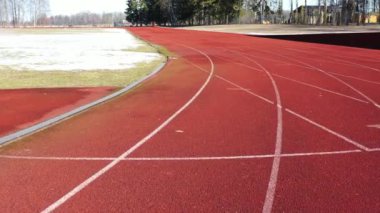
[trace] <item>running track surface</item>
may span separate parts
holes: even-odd
[[[0,115],[1,119],[0,128],[0,136],[2,136],[28,127],[37,123],[51,118],[100,98],[112,92],[116,88],[108,87],[98,87],[96,88],[49,88],[27,89],[18,89],[0,90]]]
[[[380,51],[256,38],[239,35],[154,28],[130,28],[133,33],[146,40],[166,47],[175,54],[160,73],[129,93],[39,133],[4,147],[0,151],[0,209],[4,212],[53,211],[63,212],[84,211],[129,211],[133,212],[148,211],[203,211],[265,212],[300,211],[376,212],[380,207],[380,172],[378,168],[380,161]]]

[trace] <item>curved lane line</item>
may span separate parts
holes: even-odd
[[[304,82],[300,81],[290,78],[275,74],[272,74],[273,76],[297,83],[306,86],[326,92],[346,98],[363,103],[368,104],[369,104],[369,102],[347,95],[337,92],[327,89],[311,84]],[[230,59],[225,59],[221,57],[215,57],[218,58],[227,62],[233,63],[240,66],[246,67],[249,69],[259,72],[264,72],[263,70],[255,68],[251,66],[238,62],[236,62]],[[304,68],[310,69],[313,70],[313,69],[308,67],[299,65],[289,64],[290,65],[298,66]],[[254,56],[253,56],[253,57],[257,58]]]
[[[350,96],[337,92],[327,89],[311,84],[286,77],[276,74],[272,74],[273,76],[296,83],[316,89],[326,92],[336,95],[346,98],[363,103],[368,104],[370,102],[363,100]],[[251,66],[241,63],[232,61],[232,60],[223,59],[219,57],[216,58],[219,58],[225,61],[236,64],[237,65],[243,66],[249,69],[259,72],[264,72],[263,70],[255,68]],[[299,66],[305,68],[307,68],[312,70],[314,69],[301,65],[296,65],[294,66]]]
[[[322,69],[319,68],[312,65],[290,57],[282,55],[271,53],[270,53],[266,51],[262,51],[266,53],[267,53],[281,57],[285,58],[289,60],[294,61],[300,64],[302,64],[306,66],[324,74],[334,79],[354,91],[368,101],[373,104],[376,108],[380,109],[380,104],[379,104],[375,101],[353,86],[339,78]]]
[[[344,140],[349,143],[363,150],[368,151],[369,151],[373,150],[357,142],[352,140],[345,136],[318,123],[295,112],[287,108],[285,108],[286,111],[290,113],[290,114],[307,122],[317,127],[326,132]],[[235,83],[234,83],[230,81],[227,82],[231,82],[231,84],[243,89],[242,91],[255,96],[257,97],[259,96],[256,94],[251,94],[252,92],[245,90],[240,86]],[[199,66],[193,65],[204,71],[203,68],[197,67]],[[249,65],[244,65],[249,68],[251,67]],[[273,102],[269,102],[267,103],[274,104]],[[263,70],[259,70],[260,72],[264,72]],[[273,76],[278,76],[275,74],[273,74]],[[261,100],[262,98],[259,97]]]
[[[328,60],[324,59],[317,59],[320,61],[327,61],[329,60],[340,61],[340,64],[345,64],[345,65],[349,64],[364,68],[365,68],[378,72],[380,72],[380,69],[375,68],[365,65],[358,63],[356,63],[342,59],[332,58],[334,57],[329,57]],[[285,48],[287,49],[296,52],[306,53],[310,54],[310,51],[303,51],[292,48]],[[319,58],[322,55],[318,55]],[[311,54],[314,55],[315,57],[315,54]],[[324,56],[323,54],[322,56]]]
[[[342,59],[349,60],[355,59],[356,61],[359,57],[361,61],[368,62],[380,63],[380,61],[375,57],[377,56],[373,57],[367,53],[365,53],[365,55],[360,54],[358,55],[342,55],[342,53],[347,53],[347,52],[351,53],[353,47],[348,47],[346,48],[350,48],[351,51],[341,51],[338,53],[334,52],[326,51],[329,47],[323,47],[319,48],[315,46],[313,47],[311,47],[306,50],[309,54],[310,51],[318,50],[316,51],[321,51],[325,52],[325,55],[327,52],[331,52],[329,54],[330,57],[338,58]],[[294,50],[294,46],[289,47],[288,45],[287,47],[283,46],[283,48],[293,48]],[[377,50],[372,50],[375,51]],[[302,51],[301,49],[300,51]]]
[[[368,83],[379,85],[380,85],[380,82],[377,81],[373,81],[361,78],[355,77],[356,76],[345,75],[333,72],[328,72],[331,74],[343,77],[352,79],[365,82]]]
[[[249,90],[245,89],[241,86],[220,76],[220,75],[215,74],[215,77],[233,86],[242,90],[270,104],[274,105],[274,102],[270,100],[269,99],[259,95]],[[189,61],[186,63],[188,63],[193,66],[197,68],[201,71],[208,73],[205,69]]]
[[[286,77],[280,75],[274,74],[273,75],[273,76],[296,83],[313,88],[329,93],[343,97],[349,99],[359,102],[367,104],[369,104],[369,102],[353,97],[337,92],[330,90],[322,88],[323,87],[315,86],[315,85],[300,81]]]
[[[334,79],[352,90],[361,96],[372,104],[377,108],[380,109],[380,104],[375,101],[353,86],[348,83],[324,70],[309,64],[293,58],[286,56],[266,51],[255,49],[253,50],[257,51],[261,51],[260,52],[268,54],[273,55],[280,57],[285,58],[291,61],[294,61],[298,63],[303,65],[312,70],[315,70],[324,74]],[[248,57],[258,57],[256,56],[251,56],[247,54],[243,53],[240,53]]]
[[[274,157],[269,181],[267,190],[264,204],[262,212],[265,213],[270,213],[272,210],[277,182],[280,165],[281,158],[282,144],[283,122],[283,117],[281,99],[279,89],[271,73],[264,67],[261,64],[242,53],[236,52],[237,54],[241,55],[248,60],[255,63],[258,66],[264,71],[270,80],[272,84],[276,97],[277,119],[276,140]]]
[[[180,45],[195,51],[206,57],[209,61],[211,65],[211,69],[208,77],[204,83],[191,99],[186,102],[183,106],[149,134],[139,141],[132,147],[118,157],[107,165],[78,185],[62,197],[43,210],[42,213],[46,213],[51,212],[55,210],[90,184],[106,173],[119,163],[122,161],[152,138],[164,128],[180,114],[192,104],[200,95],[204,90],[211,80],[214,74],[214,64],[212,60],[208,55],[201,51],[197,49],[183,45]]]

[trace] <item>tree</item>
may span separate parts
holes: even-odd
[[[0,0],[0,22],[2,26],[8,25],[12,25],[15,27],[19,25],[30,25],[31,22],[35,27],[38,17],[46,16],[46,12],[49,8],[49,0]]]
[[[145,0],[128,0],[127,3],[127,7],[125,12],[126,16],[126,20],[130,22],[134,25],[138,25],[142,26],[143,24],[147,24],[148,20],[147,19],[147,14],[148,10],[147,5]]]
[[[127,3],[127,7],[125,12],[126,16],[126,20],[132,23],[133,25],[137,23],[138,21],[138,4],[137,0],[128,0]]]
[[[49,6],[49,1],[47,0],[30,0],[30,5],[31,11],[30,9],[31,16],[33,20],[33,25],[36,26],[37,24],[37,20],[43,17],[44,16],[46,16],[46,11],[48,10]]]

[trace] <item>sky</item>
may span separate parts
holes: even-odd
[[[50,14],[53,15],[68,15],[73,14],[84,11],[88,11],[97,13],[108,12],[124,12],[126,5],[126,0],[50,0]]]

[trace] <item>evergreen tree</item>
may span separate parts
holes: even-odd
[[[144,24],[148,24],[148,18],[147,20],[148,14],[148,10],[147,5],[145,0],[127,0],[127,7],[125,12],[126,16],[126,20],[130,22],[134,25],[138,25],[142,26]]]

